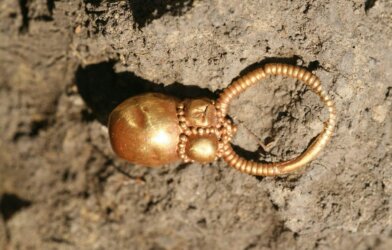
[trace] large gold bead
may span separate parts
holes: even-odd
[[[207,135],[205,136],[196,136],[189,138],[189,139],[186,146],[186,155],[191,159],[196,161],[200,163],[209,163],[214,161],[216,157],[218,148],[218,140],[215,135]]]
[[[132,163],[147,166],[158,166],[170,163],[179,160],[177,152],[177,148],[179,141],[180,130],[177,115],[176,109],[178,101],[176,98],[157,93],[149,93],[129,98],[114,109],[110,116],[108,126],[111,145],[115,153],[122,158]]]

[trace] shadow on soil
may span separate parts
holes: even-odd
[[[23,209],[30,206],[32,204],[31,201],[26,200],[21,198],[14,194],[8,193],[4,193],[0,198],[0,212],[4,220],[5,221],[9,220],[14,214]]]
[[[135,21],[138,25],[139,28],[142,28],[151,22],[155,19],[158,19],[164,15],[167,14],[174,16],[180,16],[184,14],[192,8],[194,0],[152,0],[148,1],[142,0],[128,0],[129,7],[131,11]]]
[[[79,93],[87,105],[93,112],[96,117],[102,124],[106,125],[111,111],[119,104],[126,99],[137,95],[149,92],[157,92],[174,96],[180,99],[206,97],[204,98],[216,99],[216,95],[209,90],[201,88],[197,86],[189,86],[178,83],[174,83],[167,86],[151,82],[138,76],[131,72],[116,73],[113,68],[115,61],[104,62],[83,67],[78,67],[75,77]]]

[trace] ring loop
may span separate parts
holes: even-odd
[[[301,81],[320,97],[329,112],[329,117],[325,123],[323,131],[319,134],[314,142],[301,154],[295,158],[290,160],[274,163],[261,163],[247,160],[237,154],[233,149],[230,143],[225,144],[222,158],[228,165],[244,173],[260,176],[273,176],[280,175],[292,172],[304,166],[316,158],[320,151],[324,148],[331,137],[336,123],[336,111],[335,104],[323,89],[320,81],[318,77],[312,73],[300,67],[284,64],[274,64],[268,64],[249,73],[240,78],[223,91],[216,103],[216,108],[220,111],[222,116],[226,117],[230,103],[234,97],[237,97],[247,89],[266,77],[271,75],[278,76],[285,76],[297,79]]]

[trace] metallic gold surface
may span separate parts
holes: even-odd
[[[185,108],[185,117],[187,121],[189,126],[196,127],[204,127],[215,126],[217,122],[216,114],[216,110],[214,106],[211,101],[212,100],[206,99],[190,99],[185,101],[184,106],[185,104],[184,110]]]
[[[126,100],[114,109],[109,118],[109,134],[112,147],[115,153],[122,158],[132,163],[147,166],[158,166],[170,163],[179,160],[177,152],[177,148],[179,141],[180,130],[176,112],[177,99],[166,95],[155,93],[149,93],[130,98]]]
[[[248,174],[266,176],[274,176],[292,172],[304,166],[316,158],[332,136],[337,117],[334,103],[323,89],[317,76],[299,67],[283,64],[267,64],[262,68],[257,69],[241,77],[223,91],[216,103],[208,99],[194,99],[181,102],[173,97],[155,93],[146,94],[130,98],[118,106],[112,113],[109,120],[109,130],[110,140],[114,151],[121,157],[133,163],[146,166],[160,166],[180,159],[186,162],[210,163],[220,157],[226,161],[228,165],[240,171]],[[230,102],[239,95],[262,79],[271,75],[279,75],[286,76],[300,80],[319,96],[329,111],[329,118],[325,123],[324,129],[315,140],[302,154],[291,160],[273,163],[263,163],[247,160],[238,155],[233,149],[230,142],[237,128],[226,117]]]
[[[218,149],[218,141],[216,136],[214,135],[209,135],[205,136],[196,136],[189,138],[188,142],[187,143],[185,151],[186,151],[186,155],[191,159],[200,163],[206,163],[213,162],[216,158],[217,153]]]
[[[273,64],[267,64],[263,67],[249,73],[240,78],[227,88],[223,92],[217,101],[216,106],[220,108],[223,116],[227,114],[228,108],[230,103],[233,98],[239,95],[248,88],[252,86],[262,79],[270,75],[280,75],[298,79],[307,85],[313,92],[317,94],[324,103],[329,112],[329,118],[325,123],[324,130],[318,136],[314,142],[300,155],[293,159],[285,161],[273,163],[263,163],[255,162],[241,158],[233,149],[229,142],[224,147],[222,157],[230,166],[240,171],[248,174],[264,176],[273,176],[285,174],[292,172],[304,166],[316,158],[321,151],[326,145],[332,136],[336,121],[336,112],[335,105],[323,89],[317,76],[306,70],[299,67],[285,64]]]

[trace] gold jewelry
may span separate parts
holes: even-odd
[[[109,118],[109,136],[113,150],[118,156],[135,164],[147,166],[159,166],[180,160],[187,162],[209,163],[221,158],[230,166],[244,173],[261,176],[273,176],[290,173],[304,166],[315,158],[325,146],[332,135],[336,122],[336,111],[334,103],[323,89],[317,76],[306,70],[299,67],[283,64],[268,64],[247,74],[237,80],[222,92],[216,103],[209,99],[187,99],[182,101],[174,97],[156,93],[149,93],[129,98],[114,109]],[[244,159],[237,154],[233,149],[230,142],[236,131],[236,126],[226,117],[230,102],[251,86],[270,75],[280,75],[298,79],[305,83],[310,89],[318,95],[328,109],[329,117],[323,130],[312,144],[299,156],[291,160],[274,163],[260,163]]]

